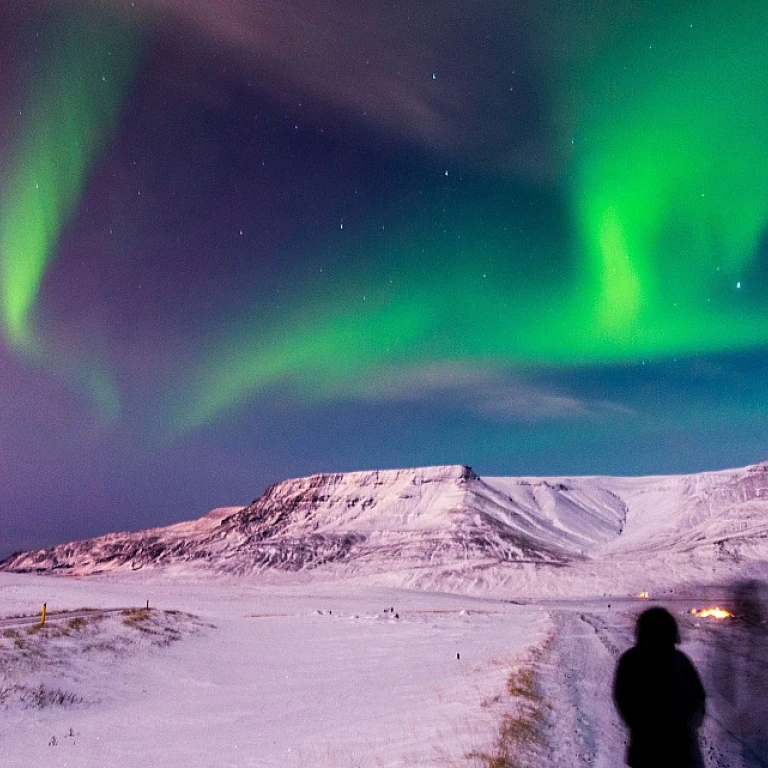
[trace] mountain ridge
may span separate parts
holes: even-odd
[[[636,477],[587,476],[482,478],[466,465],[316,474],[274,483],[248,506],[217,508],[198,519],[132,533],[115,533],[11,555],[0,564],[4,571],[80,575],[181,565],[197,569],[239,575],[263,572],[341,568],[351,573],[454,566],[521,565],[563,567],[580,563],[681,551],[716,559],[768,558],[768,461],[742,468],[684,475]]]

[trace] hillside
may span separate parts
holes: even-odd
[[[315,475],[276,483],[249,506],[214,510],[198,520],[132,533],[117,533],[13,555],[0,564],[0,570],[81,575],[153,567],[184,565],[218,573],[245,574],[270,570],[295,571],[331,567],[356,574],[424,569],[448,569],[499,566],[565,567],[594,562],[615,562],[676,554],[719,560],[768,559],[768,463],[746,468],[681,476],[638,477],[480,478],[468,467],[459,465],[410,469]]]

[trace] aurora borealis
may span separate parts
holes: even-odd
[[[0,10],[0,376],[0,468],[9,517],[0,550],[186,518],[219,504],[247,503],[267,482],[317,471],[466,461],[483,474],[694,472],[765,459],[768,328],[768,53],[763,41],[768,15],[765,4],[666,3],[479,3],[470,16],[459,3],[394,3],[386,7],[271,0],[256,7],[244,0],[115,0],[99,3],[40,0]]]
[[[50,353],[35,325],[34,310],[48,263],[54,258],[59,236],[76,208],[88,171],[100,146],[107,141],[119,109],[120,97],[131,69],[131,33],[112,24],[90,24],[84,15],[49,25],[48,35],[20,115],[22,119],[4,156],[3,193],[0,203],[0,255],[2,330],[9,347],[68,376],[80,369],[80,376],[106,411],[117,412],[117,399],[103,367],[79,365],[71,359],[54,362],[49,360]]]

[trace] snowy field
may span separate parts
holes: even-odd
[[[622,766],[625,734],[611,706],[610,685],[618,654],[631,645],[634,619],[649,601],[623,598],[539,600],[521,605],[496,599],[368,586],[350,581],[266,585],[233,581],[180,582],[131,576],[73,579],[0,574],[2,616],[34,615],[45,601],[50,612],[82,608],[129,609],[65,619],[49,618],[44,631],[11,618],[0,627],[2,674],[0,749],[3,766],[182,766],[213,768],[252,766],[483,766],[498,747],[500,723],[512,723],[517,702],[510,681],[532,676],[539,739],[519,745],[519,765]],[[665,605],[679,618],[685,650],[704,676],[710,698],[702,739],[708,766],[753,768],[764,763],[744,749],[729,728],[727,703],[707,682],[728,628],[689,616],[689,607],[701,607],[701,600],[665,597]]]
[[[489,739],[498,713],[487,703],[502,692],[511,667],[546,636],[550,623],[541,609],[470,598],[392,590],[360,590],[337,585],[268,589],[247,586],[146,584],[139,581],[75,580],[2,574],[0,592],[4,615],[35,613],[44,601],[49,609],[144,607],[148,598],[155,618],[173,609],[171,633],[138,631],[122,613],[109,614],[90,628],[87,621],[68,636],[42,638],[26,626],[3,638],[3,689],[22,684],[32,690],[60,691],[68,698],[62,703],[9,696],[3,705],[0,745],[3,766],[220,766],[383,766],[448,765]],[[42,648],[55,646],[55,653],[42,658],[30,652],[31,642],[43,639]],[[48,631],[58,623],[49,618]],[[14,648],[19,638],[26,648]]]

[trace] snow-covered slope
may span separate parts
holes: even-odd
[[[722,554],[765,555],[768,542],[768,461],[745,468],[673,477],[627,478],[604,478],[605,486],[625,500],[629,510],[625,533],[604,549],[605,554],[638,551],[648,552],[666,550],[690,551],[699,548],[713,549]]]
[[[135,533],[118,533],[12,556],[0,565],[3,570],[81,574],[164,565],[196,565],[212,571],[238,574],[271,569],[295,571],[332,565],[345,573],[479,567],[518,564],[559,566],[643,558],[675,551],[722,559],[768,559],[768,463],[740,469],[680,476],[629,478],[598,477],[552,478],[480,478],[466,465],[318,475],[276,483],[248,507],[216,509],[198,520]]]

